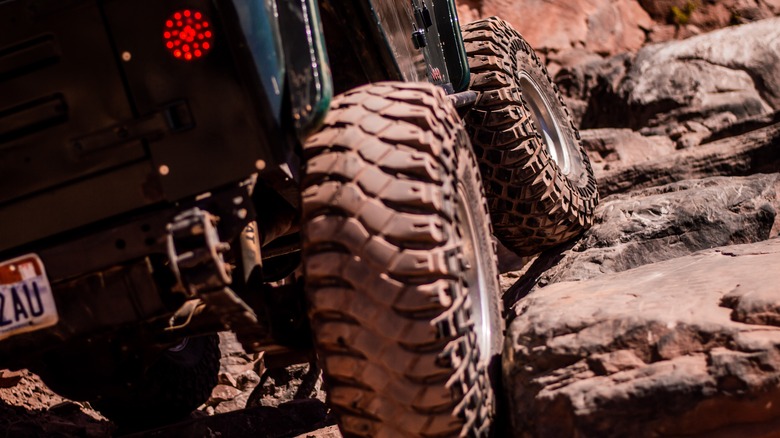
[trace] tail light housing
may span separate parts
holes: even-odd
[[[164,23],[163,38],[166,49],[176,58],[185,61],[193,61],[203,57],[210,51],[213,45],[213,38],[212,25],[209,19],[200,11],[191,9],[183,9],[173,13]]]

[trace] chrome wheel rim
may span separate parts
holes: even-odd
[[[466,207],[466,200],[464,190],[459,187],[461,201],[457,206],[459,216],[464,219],[463,230],[462,254],[466,265],[464,275],[469,298],[471,305],[471,316],[479,348],[479,355],[480,361],[489,359],[495,352],[492,347],[493,328],[491,324],[490,309],[490,298],[488,294],[496,292],[490,290],[485,264],[488,259],[478,250],[478,246],[476,241],[477,235],[474,217],[470,209]]]
[[[552,107],[545,97],[536,81],[527,73],[523,71],[520,74],[520,85],[523,95],[524,100],[531,111],[531,116],[535,126],[541,133],[542,139],[550,156],[556,163],[562,174],[569,175],[572,171],[572,154],[571,150],[572,146],[566,141],[566,137],[562,133],[561,127],[552,111]]]

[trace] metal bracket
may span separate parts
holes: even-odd
[[[423,4],[422,8],[415,7],[415,18],[419,27],[417,28],[427,31],[433,24],[429,9]]]
[[[451,103],[457,108],[469,107],[475,103],[478,97],[478,93],[472,90],[468,90],[461,92],[457,93],[449,94],[447,96]]]
[[[246,330],[256,326],[258,322],[256,314],[229,286],[232,282],[230,266],[226,263],[223,254],[230,250],[230,245],[220,240],[216,226],[219,218],[205,210],[195,207],[178,214],[168,226],[167,248],[171,266],[179,282],[189,297],[198,297],[217,314],[222,325],[235,331]]]
[[[425,35],[425,31],[421,30],[417,30],[412,33],[412,39],[415,49],[419,49],[423,48],[427,46],[427,40]]]
[[[173,270],[178,280],[184,287],[186,294],[190,297],[222,289],[231,283],[230,269],[224,260],[223,253],[230,249],[230,244],[220,241],[216,227],[218,218],[210,213],[195,207],[178,214],[168,226],[167,246],[168,256]]]
[[[78,159],[90,154],[110,148],[118,147],[127,143],[144,139],[148,141],[157,140],[167,134],[183,131],[194,127],[194,121],[187,102],[183,101],[177,101],[168,104],[158,111],[139,119],[128,120],[112,126],[107,127],[71,141],[71,148]]]

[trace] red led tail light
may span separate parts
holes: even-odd
[[[207,19],[205,15],[196,10],[185,9],[173,13],[166,21],[164,26],[163,35],[165,46],[174,57],[186,61],[192,61],[200,58],[206,55],[211,49],[213,45],[213,36],[211,23]]]

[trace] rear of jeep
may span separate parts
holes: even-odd
[[[273,211],[294,211],[297,198],[294,130],[283,117],[284,71],[273,13],[255,2],[51,1],[14,0],[0,4],[0,240],[0,367],[34,369],[53,387],[68,397],[94,400],[126,385],[124,375],[143,372],[162,353],[171,354],[191,337],[214,332],[235,323],[246,328],[258,323],[255,313],[227,287],[240,250],[239,237],[255,219],[254,195]],[[210,299],[221,304],[203,306]],[[289,228],[276,226],[280,235]]]

